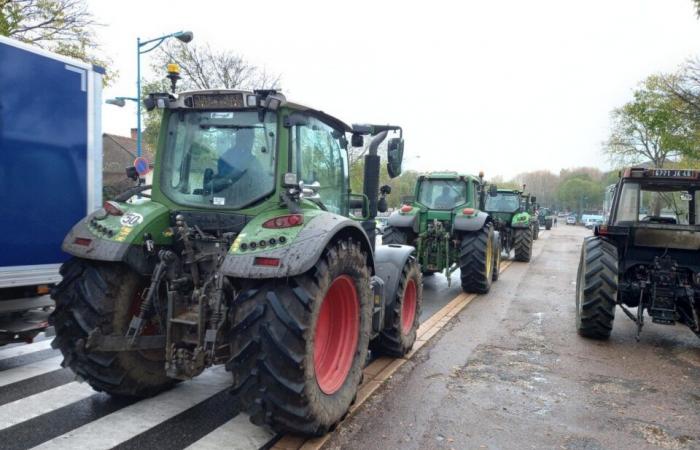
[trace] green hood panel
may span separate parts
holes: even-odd
[[[529,226],[531,219],[531,215],[527,212],[522,212],[514,215],[511,222],[511,226],[516,227],[520,227]]]

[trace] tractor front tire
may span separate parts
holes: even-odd
[[[532,254],[533,238],[531,228],[513,229],[513,243],[514,257],[515,261],[524,262],[529,262]]]
[[[410,351],[416,339],[422,304],[422,276],[418,265],[414,258],[410,258],[407,262],[402,271],[397,290],[396,297],[393,302],[391,325],[383,330],[371,344],[372,352],[394,357],[402,357]]]
[[[461,283],[463,291],[471,293],[484,294],[488,292],[491,286],[493,279],[493,271],[495,255],[494,238],[494,231],[492,223],[487,223],[481,230],[463,235],[461,240],[459,258]]]
[[[119,396],[136,397],[150,397],[173,386],[177,382],[165,375],[165,349],[159,350],[119,352],[91,351],[85,347],[90,332],[97,330],[104,335],[124,335],[134,314],[138,309],[143,291],[148,285],[148,279],[141,276],[123,264],[98,262],[72,258],[61,267],[62,282],[51,292],[57,307],[48,320],[55,328],[56,336],[51,346],[60,350],[64,356],[63,367],[68,367],[96,390]]]
[[[398,244],[399,245],[408,245],[408,238],[407,234],[403,230],[389,226],[386,226],[384,232],[382,236],[382,245]]]
[[[356,396],[368,352],[373,301],[370,289],[370,272],[365,254],[359,243],[348,239],[330,244],[313,268],[304,274],[287,278],[265,280],[256,286],[247,288],[234,301],[230,340],[232,355],[225,368],[233,373],[233,393],[254,424],[268,426],[278,432],[288,432],[310,436],[320,436],[332,429],[346,414]]]
[[[618,287],[618,259],[617,248],[612,244],[596,236],[584,239],[578,271],[576,291],[576,327],[579,334],[584,337],[603,340],[609,338],[613,327]]]

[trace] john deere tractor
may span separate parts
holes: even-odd
[[[460,268],[462,288],[467,292],[488,293],[493,280],[497,280],[500,263],[500,248],[498,236],[492,219],[483,209],[486,192],[483,176],[478,177],[450,172],[424,174],[418,178],[415,190],[415,198],[390,215],[382,237],[384,244],[407,244],[415,247],[422,272],[426,275],[444,271],[449,283],[451,273]]]
[[[486,201],[485,210],[493,217],[495,226],[500,235],[501,249],[506,255],[510,256],[511,251],[514,251],[514,260],[524,262],[529,262],[531,258],[535,229],[536,218],[529,211],[530,205],[536,201],[535,197],[523,194],[521,190],[499,189],[495,195],[487,197]]]
[[[397,126],[349,125],[317,109],[293,103],[276,91],[208,90],[178,94],[158,93],[148,95],[146,108],[162,110],[162,123],[154,165],[153,184],[135,187],[77,223],[64,240],[63,249],[74,257],[62,266],[63,280],[53,293],[57,308],[50,319],[57,330],[53,346],[63,352],[65,365],[99,391],[121,396],[148,397],[198,375],[211,366],[222,363],[232,375],[232,409],[247,411],[254,423],[305,435],[322,435],[344,417],[356,395],[370,346],[376,353],[402,357],[414,344],[422,300],[422,276],[409,246],[374,247],[376,211],[386,210],[387,188],[379,189],[380,158],[376,150],[390,132],[398,135],[388,141],[388,172],[392,178],[400,174],[403,151],[402,130]],[[372,139],[365,161],[363,194],[349,193],[347,145],[362,146],[365,137]]]

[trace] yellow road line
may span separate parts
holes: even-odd
[[[349,415],[353,414],[371,395],[405,363],[410,359],[457,314],[467,306],[478,295],[461,293],[420,325],[417,331],[417,339],[411,351],[402,358],[379,357],[367,366],[364,370],[364,379],[358,390],[356,401],[349,410]],[[301,437],[289,434],[285,435],[273,446],[272,450],[318,450],[329,440],[333,433],[329,433],[321,437],[307,440]],[[502,261],[500,267],[501,274],[512,264],[512,261]]]

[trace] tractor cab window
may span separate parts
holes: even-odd
[[[345,203],[348,190],[348,167],[346,151],[343,147],[344,133],[333,128],[317,119],[310,117],[305,125],[297,126],[292,129],[293,160],[296,166],[298,180],[307,187],[307,192],[304,196],[319,203],[329,211],[334,213],[343,215],[347,213]]]
[[[634,182],[625,182],[622,187],[615,217],[615,225],[623,225],[635,223],[654,223],[672,225],[698,225],[698,198],[700,190],[688,190],[688,186],[658,183],[654,184],[642,184]]]
[[[467,187],[466,183],[462,181],[446,180],[423,180],[420,185],[419,189],[418,202],[432,209],[437,209],[450,210],[467,202]]]
[[[276,116],[269,112],[261,122],[256,111],[215,112],[195,111],[175,111],[169,116],[164,158],[162,162],[161,182],[164,193],[176,203],[194,206],[238,209],[253,203],[271,193],[274,189],[276,134]]]
[[[515,193],[503,193],[499,192],[495,197],[487,196],[486,205],[486,210],[492,212],[501,212],[510,213],[518,211],[521,206],[521,196]]]

